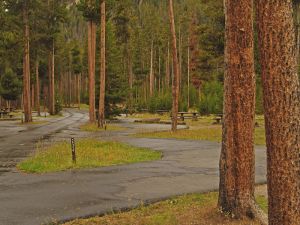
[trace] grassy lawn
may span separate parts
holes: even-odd
[[[170,113],[157,114],[147,113],[136,113],[131,115],[129,114],[128,113],[128,118],[144,119],[148,119],[159,118],[162,120],[170,120]]]
[[[77,163],[73,165],[71,154],[70,143],[66,142],[57,143],[45,149],[41,148],[37,150],[37,154],[17,165],[18,169],[25,172],[36,173],[41,173],[61,171],[70,169],[91,168],[125,164],[141,162],[146,161],[157,160],[161,158],[161,152],[153,151],[146,149],[133,147],[126,144],[115,142],[103,142],[92,139],[83,139],[76,142]]]
[[[102,128],[98,128],[98,125],[93,123],[87,123],[85,124],[80,126],[80,129],[84,131],[92,132],[105,131],[104,127],[102,130]],[[107,129],[105,130],[110,131],[120,131],[125,129],[125,128],[115,125],[111,124],[107,124]]]
[[[187,130],[179,130],[175,132],[168,131],[160,132],[142,133],[134,135],[136,137],[159,138],[173,138],[185,140],[201,140],[214,141],[221,142],[222,134],[222,129],[221,125],[213,125],[213,116],[208,117],[203,117],[198,120],[200,121],[192,121],[188,120],[187,125],[191,128]],[[265,135],[264,122],[261,117],[257,117],[256,120],[260,127],[255,128],[255,145],[265,145]]]
[[[96,217],[88,219],[77,220],[69,222],[63,225],[189,225],[193,224],[202,225],[259,225],[260,223],[250,220],[233,220],[229,217],[223,215],[218,211],[216,206],[217,204],[218,194],[214,192],[215,193],[199,194],[192,194],[174,198],[147,206],[142,206],[128,212],[111,214],[100,217]],[[258,203],[263,208],[266,204],[267,200],[261,196]]]

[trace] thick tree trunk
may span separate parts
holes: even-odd
[[[226,65],[224,87],[224,111],[223,134],[222,147],[220,159],[220,175],[219,198],[219,206],[223,212],[229,213],[236,218],[240,218],[248,216],[253,216],[254,194],[255,172],[254,166],[255,162],[253,141],[254,137],[255,109],[255,86],[254,59],[253,22],[252,14],[253,12],[253,1],[243,0],[238,1],[234,0],[225,0],[225,16],[226,20],[225,31],[226,40],[225,55],[225,63]]]
[[[258,0],[256,5],[259,34],[260,59],[261,61],[263,90],[264,94],[264,104],[267,150],[267,172],[269,204],[269,225],[298,225],[300,222],[300,87],[297,73],[296,44],[292,12],[292,1],[268,0]]]
[[[96,34],[96,26],[95,22],[91,21],[88,21],[88,57],[89,87],[89,118],[91,123],[93,123],[96,121],[95,108],[95,62]]]
[[[29,28],[27,1],[24,1],[23,12],[24,32],[24,47],[23,68],[23,99],[24,109],[25,121],[23,122],[31,122],[32,120],[32,116],[30,90],[30,66],[29,45]]]
[[[35,68],[36,76],[36,105],[37,115],[40,116],[40,88],[39,73],[39,62],[40,61],[36,60]]]
[[[149,87],[150,93],[150,97],[152,97],[154,93],[154,78],[153,63],[153,39],[151,45],[150,61],[150,72],[149,79],[150,83],[149,81],[150,86]]]
[[[172,109],[172,131],[176,131],[177,129],[177,118],[178,110],[179,90],[179,65],[177,51],[177,46],[176,35],[174,18],[173,5],[173,0],[169,0],[169,11],[170,27],[172,38],[172,45],[173,65],[173,73],[174,71],[172,86],[172,94],[173,98]]]
[[[106,75],[106,54],[105,56],[106,51],[105,47],[106,43],[106,16],[106,9],[105,0],[103,0],[101,4],[101,28],[100,47],[101,62],[100,69],[100,89],[99,106],[99,110],[98,127],[102,128],[104,127],[105,115],[105,95]]]

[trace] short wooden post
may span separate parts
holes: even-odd
[[[72,156],[72,160],[73,164],[76,164],[76,152],[75,139],[73,138],[71,138],[71,144]]]

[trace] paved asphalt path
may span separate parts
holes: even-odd
[[[76,171],[70,171],[41,175],[23,174],[16,171],[5,172],[0,175],[0,225],[30,225],[47,224],[57,221],[61,222],[80,217],[89,217],[95,215],[99,215],[116,210],[125,209],[137,206],[142,203],[148,203],[187,193],[203,192],[218,189],[218,162],[220,145],[216,143],[203,141],[186,141],[166,139],[132,138],[125,135],[140,129],[168,129],[168,126],[141,125],[126,122],[121,125],[129,129],[123,132],[109,133],[99,138],[113,138],[137,146],[146,147],[163,152],[163,159],[158,161],[111,167]],[[261,147],[256,147],[256,182],[260,183],[265,182],[265,149]],[[50,127],[62,126],[59,133],[52,135],[55,137],[64,134],[64,129],[70,129],[71,123],[83,120],[84,116],[77,115],[73,110],[69,119],[63,120],[59,123]],[[24,142],[29,144],[31,139],[36,140],[36,137],[30,134],[24,136],[21,131],[21,138],[14,138],[15,144],[9,143],[5,139],[6,147],[14,146],[10,148],[16,152],[22,151],[18,144]],[[76,134],[74,126],[72,132]],[[2,150],[1,154],[8,154]]]

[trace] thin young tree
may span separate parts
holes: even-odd
[[[293,18],[292,1],[266,0],[256,0],[257,19],[259,34],[259,39],[260,61],[262,72],[262,77],[264,104],[267,151],[267,167],[268,199],[269,225],[296,225],[300,223],[300,89],[297,71],[297,49],[295,36]]]
[[[225,0],[225,37],[226,41],[225,52],[225,65],[226,63],[224,86],[224,110],[223,133],[222,147],[220,161],[219,206],[223,212],[229,213],[236,218],[251,217],[255,212],[254,187],[255,179],[254,136],[255,112],[255,85],[254,62],[253,15],[253,2],[246,0]]]
[[[106,31],[106,5],[105,0],[102,0],[101,5],[101,23],[100,42],[100,56],[101,60],[100,67],[100,87],[99,106],[98,125],[98,127],[102,128],[104,127],[105,113],[105,95],[106,75],[106,47],[105,49],[106,41],[106,37],[105,39]]]
[[[173,4],[173,0],[169,0],[169,13],[170,27],[172,38],[172,45],[173,65],[173,73],[174,71],[172,86],[172,94],[173,98],[172,107],[172,130],[173,132],[177,130],[177,117],[178,111],[179,91],[179,66],[177,48],[176,34],[175,27],[174,15]]]
[[[30,89],[30,60],[29,51],[30,53],[29,46],[29,21],[28,8],[28,4],[27,0],[26,0],[24,1],[23,2],[23,13],[24,33],[24,46],[23,67],[23,95],[24,113],[25,119],[24,117],[24,122],[31,122],[32,120],[31,102]]]
[[[154,75],[153,62],[154,58],[153,60],[154,55],[153,57],[154,46],[153,39],[151,43],[150,58],[150,67],[149,82],[149,93],[150,97],[152,97],[154,93],[154,81],[155,83],[154,79],[155,79]]]
[[[95,123],[96,121],[95,106],[95,63],[96,43],[96,24],[93,18],[89,18],[88,23],[87,21],[88,27],[88,59],[89,89],[89,119],[91,123]],[[94,3],[94,2],[90,0],[88,6],[91,7]]]
[[[36,59],[35,66],[36,83],[36,108],[38,116],[41,116],[40,105],[40,88],[39,73],[39,61],[40,60]]]

